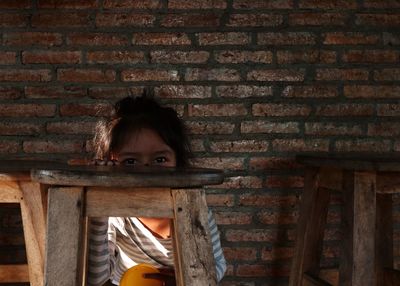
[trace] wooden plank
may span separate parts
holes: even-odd
[[[43,204],[44,199],[42,189],[39,183],[31,182],[20,182],[20,187],[23,194],[23,199],[20,203],[24,234],[26,251],[29,269],[30,282],[32,286],[39,286],[43,285],[45,247],[46,227],[46,221],[45,212]]]
[[[386,193],[391,194],[396,193],[400,193],[400,178],[399,173],[393,172],[389,173],[378,173],[377,178],[377,193]]]
[[[29,274],[28,265],[26,264],[21,264],[19,265],[0,265],[0,279],[1,283],[18,283],[29,282]]]
[[[14,181],[0,181],[0,202],[3,203],[20,203],[23,197],[22,193],[18,184],[18,182]]]
[[[343,174],[342,170],[338,169],[332,168],[323,167],[325,168],[320,168],[319,175],[319,188],[323,188],[334,191],[342,191],[342,184]]]
[[[333,285],[329,283],[318,277],[311,274],[305,273],[303,276],[302,286],[331,286]]]
[[[179,262],[182,278],[182,285],[188,286],[192,285],[217,286],[217,281],[215,263],[212,250],[212,244],[209,231],[208,218],[208,210],[204,190],[196,190],[192,189],[188,190],[181,189],[177,190],[171,190],[174,202],[174,211],[175,215],[174,222],[174,237],[176,245],[175,254]]]
[[[319,277],[324,280],[333,285],[339,285],[339,272],[337,268],[331,269],[327,268],[329,269],[322,269],[321,268]]]
[[[398,270],[393,269],[389,268],[385,268],[387,269],[384,269],[384,284],[382,285],[389,286],[396,286],[400,285],[400,271]]]
[[[305,176],[305,186],[301,201],[299,218],[297,226],[296,239],[296,244],[291,269],[289,284],[291,286],[301,286],[303,273],[307,272],[315,276],[318,276],[319,270],[319,265],[322,249],[323,237],[328,209],[330,194],[328,190],[322,190],[319,186],[318,169],[307,169]]]
[[[80,242],[82,237],[81,230],[82,229],[84,188],[74,187],[63,188],[49,188],[49,194],[47,240],[45,278],[45,285],[70,286],[78,285],[80,279],[79,277],[80,269],[77,268],[81,259],[81,246]]]
[[[344,173],[343,210],[343,216],[342,220],[343,228],[343,250],[342,257],[339,269],[340,273],[340,285],[347,286],[356,286],[375,285],[376,281],[375,272],[375,232],[376,210],[376,177],[375,173],[365,172],[357,172],[349,171]]]
[[[96,187],[88,187],[86,194],[86,215],[90,217],[118,216],[123,217],[133,216],[142,217],[167,217],[172,218],[173,216],[172,200],[170,190],[169,188],[122,188],[116,189]]]

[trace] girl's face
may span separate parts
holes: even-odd
[[[162,139],[156,132],[151,129],[144,128],[128,137],[128,140],[115,152],[113,152],[113,159],[117,160],[121,165],[132,166],[151,166],[176,167],[176,154]]]

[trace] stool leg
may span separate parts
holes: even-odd
[[[53,188],[49,189],[48,219],[47,234],[47,247],[45,273],[45,285],[52,286],[52,285],[63,286],[75,286],[81,283],[79,275],[80,271],[79,267],[81,259],[81,246],[80,242],[82,237],[83,203],[84,192],[83,188],[75,187],[70,187],[66,188]]]
[[[175,257],[176,261],[175,265],[176,269],[177,285],[182,286],[200,285],[205,286],[213,286],[217,285],[215,263],[212,251],[212,246],[208,222],[208,210],[206,202],[204,190],[171,190],[173,199],[174,209],[173,235],[175,246]]]
[[[340,263],[339,272],[340,285],[347,286],[355,286],[376,285],[375,268],[375,232],[376,210],[376,173],[363,172],[345,171],[343,178],[343,210],[342,214],[343,236],[343,251]]]
[[[314,276],[318,276],[319,272],[319,265],[322,248],[323,237],[330,195],[328,190],[323,190],[318,187],[318,180],[319,178],[317,169],[306,169],[304,192],[302,196],[299,217],[297,227],[296,244],[294,256],[292,261],[289,286],[302,286],[303,274],[306,272]]]

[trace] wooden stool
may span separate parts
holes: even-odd
[[[195,189],[207,184],[220,184],[223,180],[223,175],[220,171],[205,169],[174,169],[170,168],[144,169],[128,168],[120,166],[116,167],[100,166],[64,166],[63,168],[41,167],[32,170],[32,179],[45,185],[49,185],[48,194],[48,215],[45,276],[45,285],[69,286],[85,284],[85,259],[86,237],[85,222],[87,217],[103,217],[108,216],[131,217],[167,217],[173,219],[173,232],[175,267],[177,285],[184,285],[188,286],[197,285],[217,285],[216,273],[207,216],[208,212],[204,189]]]
[[[343,231],[342,248],[339,270],[339,285],[367,286],[384,285],[400,285],[400,271],[393,270],[393,235],[392,212],[392,193],[400,193],[400,158],[385,158],[374,156],[364,156],[359,158],[339,156],[316,157],[310,156],[298,156],[298,161],[307,167],[305,175],[305,188],[302,196],[297,231],[296,247],[292,263],[289,286],[310,285],[332,285],[319,278],[323,236],[326,220],[331,190],[340,190],[343,195],[342,224]]]

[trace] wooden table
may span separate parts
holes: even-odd
[[[302,196],[297,231],[296,247],[293,258],[289,286],[310,285],[332,285],[319,278],[323,236],[331,191],[341,191],[343,198],[342,221],[342,249],[339,270],[339,285],[367,286],[382,285],[400,285],[400,272],[393,269],[393,234],[392,211],[392,193],[400,193],[400,157],[385,157],[373,155],[368,155],[357,157],[339,155],[331,156],[298,156],[296,160],[306,166],[304,194]]]

